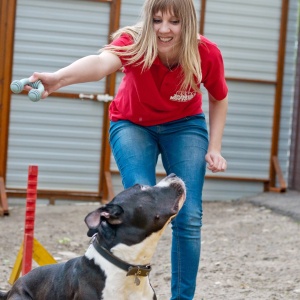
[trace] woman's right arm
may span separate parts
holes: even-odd
[[[42,98],[46,98],[50,94],[65,86],[80,83],[87,82],[98,81],[102,79],[106,76],[111,74],[115,72],[123,66],[119,57],[107,51],[105,51],[98,55],[92,55],[84,57],[74,62],[68,66],[57,71],[53,73],[40,73],[36,72],[30,77],[30,81],[33,82],[39,80],[41,80],[45,88]],[[29,91],[31,88],[27,85],[24,89]]]

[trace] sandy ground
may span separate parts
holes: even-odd
[[[277,299],[292,300],[300,299],[300,223],[288,217],[275,213],[264,207],[252,205],[249,201],[237,201],[233,202],[204,202],[204,224],[202,232],[202,254],[195,299],[200,300],[242,300],[246,299],[257,300]],[[87,230],[83,220],[86,214],[99,206],[95,203],[85,204],[71,202],[53,206],[38,204],[36,210],[35,237],[59,262],[84,254],[90,240],[86,235]],[[23,238],[24,222],[24,205],[13,205],[10,209],[10,216],[0,217],[0,290],[7,290],[10,286],[7,282],[12,271]],[[152,270],[150,279],[160,300],[170,299],[170,251],[171,231],[169,227],[161,240],[152,262]],[[32,267],[37,267],[35,262]]]

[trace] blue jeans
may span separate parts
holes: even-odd
[[[192,300],[194,296],[200,257],[202,216],[202,191],[206,167],[205,157],[208,145],[208,135],[204,113],[159,125],[143,127],[124,120],[110,123],[110,145],[121,175],[124,188],[127,188],[137,183],[148,185],[156,185],[156,179],[155,170],[159,154],[161,154],[163,165],[167,174],[174,173],[185,182],[187,190],[187,198],[183,207],[177,216],[172,222],[172,248],[171,252],[172,274],[171,286],[172,292],[172,300]]]

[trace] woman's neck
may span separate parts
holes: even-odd
[[[158,55],[161,61],[167,68],[171,69],[175,67],[179,64],[179,56],[171,53],[169,54],[165,53],[161,54],[159,53]]]

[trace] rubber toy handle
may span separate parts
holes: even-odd
[[[12,92],[17,94],[21,92],[24,88],[25,85],[28,85],[32,87],[33,88],[28,94],[29,99],[34,102],[36,102],[40,100],[43,92],[44,92],[44,87],[41,81],[41,80],[36,81],[34,82],[30,82],[28,78],[23,78],[25,79],[17,80],[13,81],[10,86],[10,88]]]

